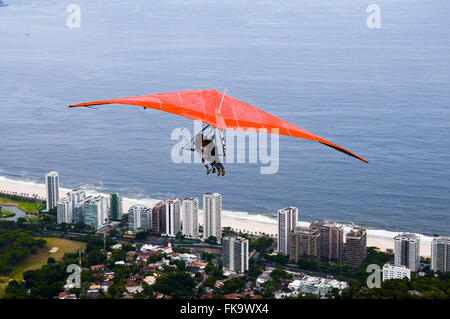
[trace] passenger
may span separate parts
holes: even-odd
[[[195,149],[199,154],[201,158],[202,162],[205,166],[206,170],[206,174],[210,173],[212,167],[212,174],[217,170],[217,175],[220,176],[220,175],[225,176],[225,170],[223,165],[220,160],[217,150],[217,145],[213,142],[215,135],[211,138],[205,137],[202,133],[198,133],[194,139],[194,143]],[[212,166],[209,168],[208,163]]]

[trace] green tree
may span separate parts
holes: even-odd
[[[217,238],[214,236],[210,236],[204,241],[209,244],[217,245]]]
[[[224,293],[224,294],[228,294],[237,292],[242,291],[245,287],[245,282],[242,278],[236,277],[225,281],[223,286],[222,289]]]
[[[279,268],[275,268],[270,274],[271,277],[274,282],[279,282],[280,280],[287,279],[292,279],[293,276],[285,271]]]
[[[146,239],[148,237],[149,233],[145,231],[141,231],[136,234],[135,238],[137,241],[141,241]]]
[[[210,262],[214,259],[214,255],[212,253],[206,252],[202,252],[202,259],[207,260],[205,261]]]
[[[179,240],[180,240],[184,237],[182,233],[181,232],[177,232],[176,234],[176,238]]]
[[[177,271],[162,275],[158,277],[154,286],[155,290],[166,295],[169,295],[177,299],[185,299],[193,295],[193,289],[195,286],[195,282],[189,274]]]

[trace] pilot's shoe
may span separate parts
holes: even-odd
[[[221,172],[221,169],[218,169],[217,172],[217,176],[220,176]]]
[[[222,172],[222,176],[226,175],[225,174],[225,169],[223,167]]]

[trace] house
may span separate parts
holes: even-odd
[[[156,251],[157,251],[161,249],[161,247],[159,246],[149,244],[146,244],[142,245],[142,246],[140,250],[143,252]]]
[[[257,288],[261,288],[264,283],[271,279],[270,273],[272,272],[272,269],[268,270],[267,270],[264,272],[259,276],[258,277],[256,281],[256,286]]]
[[[167,253],[167,256],[171,258],[173,260],[178,260],[180,259],[179,254],[174,252],[169,252],[171,253]]]
[[[169,265],[169,260],[163,258],[162,260],[155,263],[155,266],[156,264],[159,268],[160,267],[164,265]]]
[[[217,280],[215,283],[214,287],[216,288],[220,288],[224,286],[224,281],[222,280]]]
[[[147,260],[150,255],[151,255],[150,252],[138,252],[137,255],[138,255],[137,259],[143,259]]]
[[[157,268],[155,264],[149,264],[149,265],[141,267],[140,269],[140,273],[142,274],[148,272],[152,272],[156,270],[157,270]]]
[[[147,276],[144,278],[144,282],[148,284],[148,285],[152,285],[156,283],[156,277],[154,276]]]
[[[200,272],[204,272],[205,268],[207,264],[208,263],[197,260],[193,260],[187,267],[187,268],[189,271]]]
[[[101,290],[101,285],[94,284],[90,286],[89,289],[90,290],[97,290],[97,291]]]
[[[409,294],[414,295],[421,297],[424,295],[420,292],[416,290],[409,290],[409,292],[408,290]]]
[[[142,276],[132,275],[126,280],[126,282],[125,287],[127,292],[132,295],[143,291],[142,285],[137,283],[136,282],[136,281],[140,281],[144,278]]]
[[[134,294],[139,293],[143,291],[143,289],[141,285],[127,286],[126,284],[126,288],[127,292],[133,295]]]
[[[223,276],[228,277],[229,277],[236,274],[236,272],[228,269],[224,269],[223,272]]]
[[[93,289],[92,290],[90,289],[88,290],[87,291],[87,297],[93,299],[97,298],[99,293],[99,290]]]
[[[59,294],[58,298],[61,299],[77,299],[76,295],[74,294],[69,294],[69,293],[65,291],[60,293]]]
[[[179,254],[180,259],[186,262],[186,263],[190,263],[198,259],[198,256],[197,256],[193,254],[185,253],[181,253],[183,254]]]
[[[110,286],[114,284],[114,282],[112,281],[104,281],[101,285],[101,289],[105,292],[107,292]]]
[[[171,243],[168,243],[168,246],[162,248],[162,251],[167,254],[174,252],[173,251],[171,245]]]
[[[301,281],[297,279],[297,280],[292,281],[288,286],[288,290],[289,289],[292,291],[298,291],[300,289]]]
[[[104,264],[100,264],[98,265],[94,265],[90,267],[91,271],[103,270],[105,267],[105,265]]]
[[[104,279],[108,281],[108,280],[112,280],[115,276],[115,273],[113,272],[108,272],[110,273],[105,273]]]

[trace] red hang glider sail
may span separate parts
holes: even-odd
[[[244,102],[212,89],[208,90],[182,91],[147,95],[89,102],[72,105],[68,107],[92,106],[106,104],[122,104],[133,105],[160,110],[178,115],[199,121],[222,130],[240,130],[245,131],[251,129],[257,130],[264,129],[269,133],[274,129],[278,129],[278,134],[316,141],[368,163],[368,161],[349,151],[339,146],[317,136],[290,123]]]

